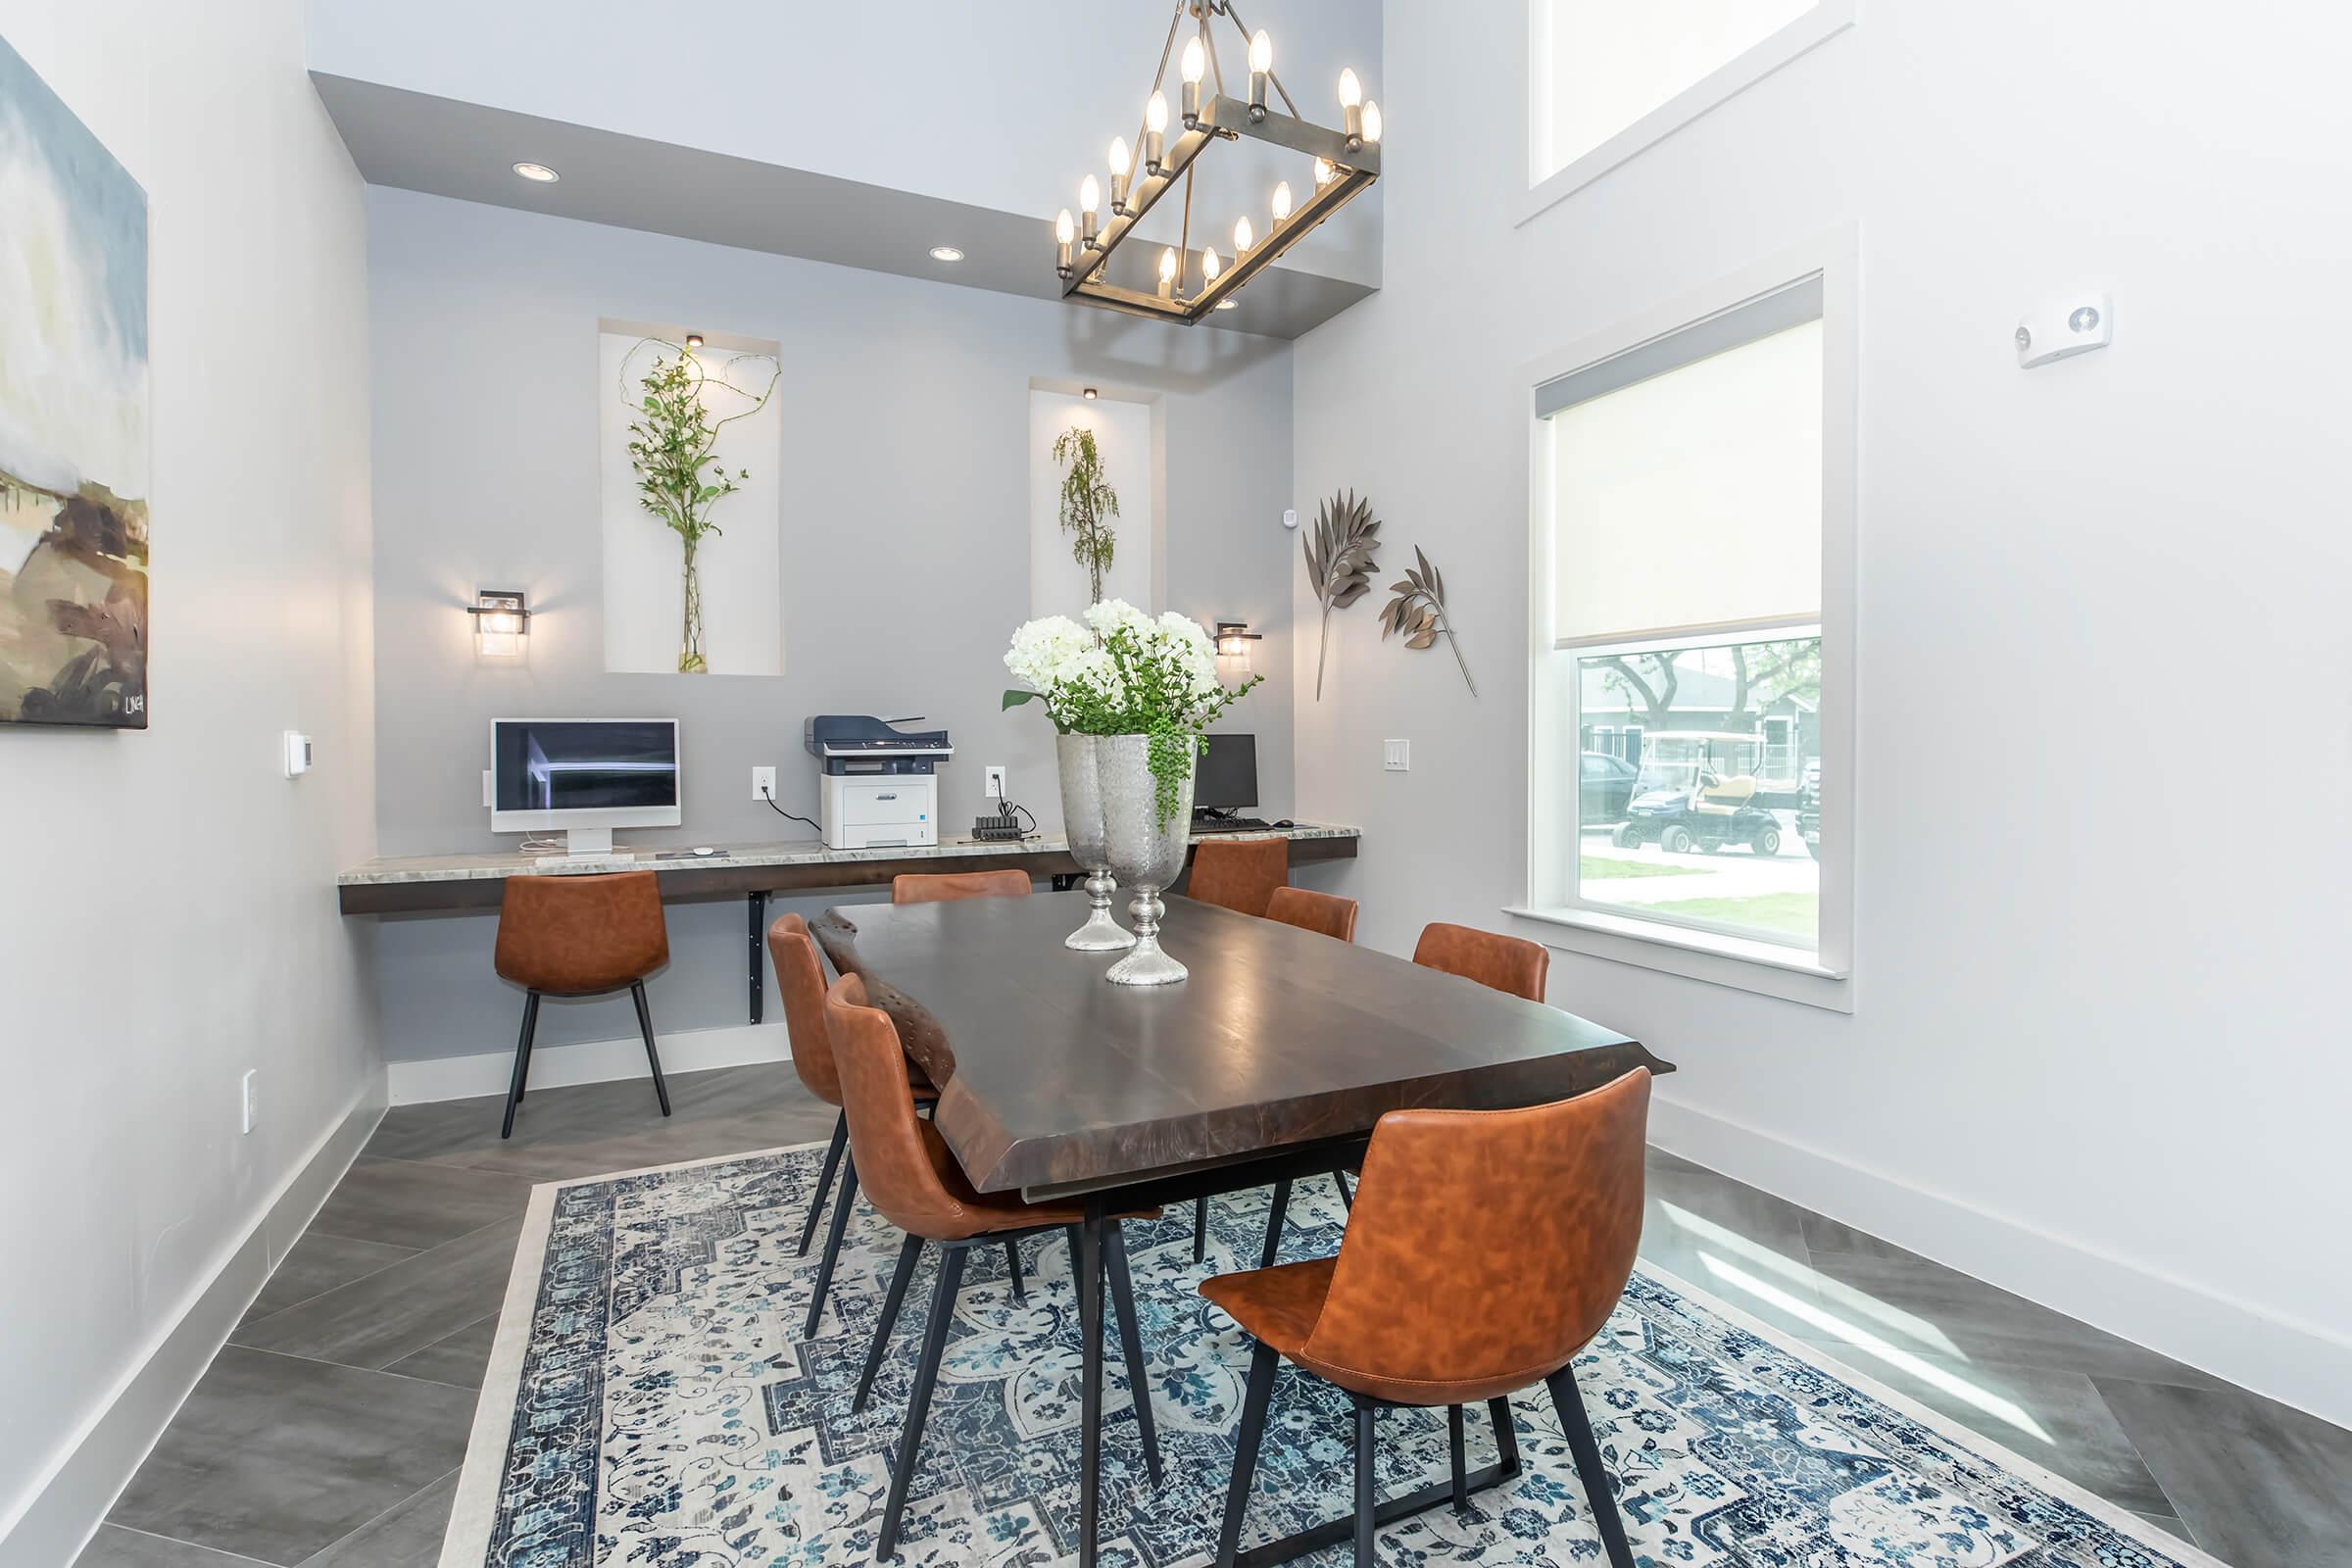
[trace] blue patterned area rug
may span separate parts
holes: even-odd
[[[870,1563],[936,1261],[911,1286],[889,1364],[862,1417],[849,1405],[901,1237],[861,1202],[816,1341],[799,1337],[818,1259],[793,1255],[822,1151],[814,1146],[544,1187],[533,1197],[440,1568],[758,1568]],[[1804,1349],[1692,1288],[1644,1267],[1604,1334],[1576,1363],[1638,1559],[1646,1564],[1923,1568],[2219,1568],[2200,1552]],[[1025,1243],[1028,1303],[1012,1302],[1001,1249],[972,1252],[899,1550],[902,1563],[1031,1568],[1075,1561],[1080,1348],[1067,1246],[1057,1237]],[[1193,1289],[1205,1274],[1254,1264],[1270,1199],[1262,1189],[1214,1203],[1208,1263],[1193,1264],[1189,1211],[1128,1229],[1167,1481],[1148,1485],[1116,1337],[1106,1357],[1103,1561],[1107,1568],[1174,1568],[1212,1560],[1250,1351],[1243,1335]],[[1384,1565],[1600,1564],[1602,1552],[1554,1412],[1540,1389],[1513,1401],[1525,1473],[1476,1497],[1466,1518],[1441,1507],[1382,1533]],[[1347,1406],[1334,1390],[1286,1374],[1278,1386],[1244,1544],[1348,1513],[1353,1492]],[[1395,1411],[1381,1417],[1384,1496],[1425,1486],[1446,1474],[1444,1412]],[[1308,1182],[1293,1196],[1286,1259],[1336,1250],[1345,1219],[1331,1183]],[[1472,1465],[1494,1458],[1490,1428],[1471,1423]]]

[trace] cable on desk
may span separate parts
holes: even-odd
[[[761,797],[777,814],[799,821],[818,831],[821,838],[822,829],[820,824],[797,813],[790,812],[777,805],[770,790],[762,788]]]

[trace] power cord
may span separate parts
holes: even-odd
[[[822,829],[819,823],[800,814],[791,812],[777,805],[770,790],[762,788],[761,797],[771,808],[779,814],[793,820],[799,821],[818,831],[821,837]]]

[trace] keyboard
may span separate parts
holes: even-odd
[[[1274,824],[1266,820],[1253,817],[1195,817],[1192,826],[1193,833],[1210,833],[1267,831],[1273,828]]]

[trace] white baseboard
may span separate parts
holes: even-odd
[[[2352,1341],[2315,1324],[2282,1319],[2265,1308],[2101,1252],[2091,1248],[1659,1096],[1652,1103],[1650,1141],[1668,1151],[2214,1375],[2339,1425],[2352,1425]]]
[[[511,1050],[466,1055],[387,1063],[389,1101],[393,1106],[507,1094],[514,1059]],[[790,1059],[785,1023],[778,1022],[663,1033],[657,1037],[664,1074]],[[628,1038],[534,1048],[528,1084],[533,1090],[650,1076],[641,1038]]]
[[[287,1177],[212,1277],[195,1289],[181,1308],[61,1449],[50,1469],[19,1502],[12,1517],[0,1514],[0,1568],[54,1568],[74,1562],[261,1290],[366,1145],[385,1109],[372,1082]]]

